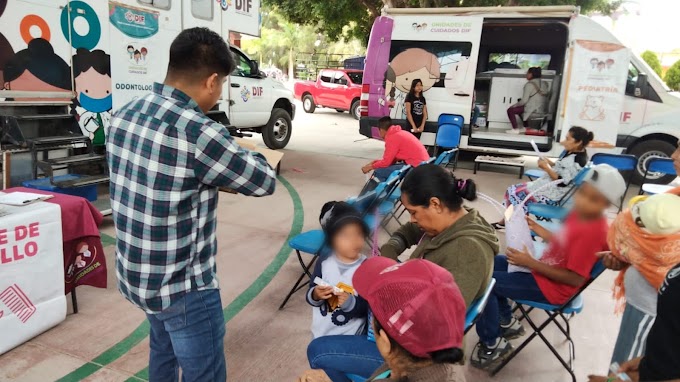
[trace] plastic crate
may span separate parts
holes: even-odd
[[[97,201],[97,185],[92,185],[68,188],[61,188],[56,186],[51,183],[49,178],[41,178],[39,179],[25,181],[21,184],[25,187],[33,189],[82,197],[92,202]],[[55,182],[63,181],[67,181],[80,178],[82,176],[75,174],[69,174],[54,177]]]

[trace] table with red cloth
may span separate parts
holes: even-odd
[[[45,202],[59,205],[61,209],[64,267],[65,294],[72,293],[73,297],[75,287],[79,285],[88,285],[100,288],[107,288],[107,278],[106,261],[100,236],[99,227],[103,220],[103,215],[85,198],[19,187],[4,190],[5,194],[18,191],[39,194],[54,195]],[[77,306],[74,299],[74,312],[77,312]]]

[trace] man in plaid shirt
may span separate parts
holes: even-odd
[[[224,126],[211,120],[204,114],[218,102],[227,76],[236,67],[229,48],[219,35],[205,28],[194,28],[182,31],[170,46],[170,62],[164,84],[155,83],[151,94],[131,102],[119,110],[112,119],[107,139],[107,156],[111,174],[110,192],[117,237],[116,265],[119,290],[130,301],[144,310],[150,323],[150,353],[149,376],[151,381],[177,381],[179,366],[185,381],[226,381],[226,365],[223,348],[224,322],[216,272],[216,215],[219,187],[227,187],[245,195],[262,196],[273,194],[275,187],[275,173],[261,155],[241,148],[235,143]]]

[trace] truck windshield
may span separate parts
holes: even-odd
[[[362,84],[363,80],[363,72],[349,72],[347,74],[351,81],[355,84]]]

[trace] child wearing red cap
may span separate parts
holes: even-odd
[[[512,353],[513,349],[509,340],[524,335],[524,329],[517,319],[513,317],[508,299],[517,300],[528,300],[556,305],[561,305],[570,299],[589,278],[592,269],[598,260],[597,253],[608,250],[607,238],[608,224],[605,213],[611,204],[620,202],[626,187],[623,177],[615,168],[605,164],[601,164],[592,167],[584,182],[575,193],[574,206],[560,230],[554,235],[529,218],[529,226],[535,233],[550,243],[538,261],[525,250],[507,248],[507,256],[496,256],[493,275],[496,283],[485,308],[476,324],[476,328],[480,341],[472,352],[471,363],[474,367],[486,370],[493,370],[501,361]],[[508,263],[530,269],[531,273],[520,272],[508,273]]]
[[[311,330],[314,338],[332,335],[350,335],[365,334],[366,330],[367,304],[365,300],[351,292],[352,278],[356,270],[367,259],[361,252],[365,244],[365,240],[369,233],[369,229],[359,212],[346,202],[329,202],[322,207],[320,222],[328,244],[332,250],[331,254],[320,259],[316,263],[306,300],[313,308],[313,313]],[[317,279],[323,280],[327,285],[317,285]],[[348,289],[344,291],[335,288],[339,285]]]

